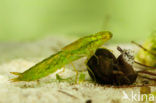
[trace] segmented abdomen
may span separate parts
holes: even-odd
[[[16,78],[12,79],[14,81],[30,81],[37,80],[44,77],[49,75],[49,74],[53,73],[58,69],[59,69],[65,65],[68,64],[73,61],[80,58],[80,56],[76,53],[69,51],[71,52],[65,51],[61,51],[45,59],[32,67],[24,72],[19,74],[20,75]]]

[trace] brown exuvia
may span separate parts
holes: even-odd
[[[101,48],[100,48],[98,49],[97,49],[94,55],[89,59],[87,63],[89,75],[90,75],[92,79],[96,81],[97,83],[102,84],[120,85],[127,85],[131,84],[135,82],[138,74],[134,71],[132,65],[127,62],[124,58],[124,56],[121,52],[121,54],[116,60],[116,58],[109,50]]]

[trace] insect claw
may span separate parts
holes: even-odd
[[[18,75],[18,76],[22,74],[18,72],[10,72],[11,74]]]

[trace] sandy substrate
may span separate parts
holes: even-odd
[[[0,60],[1,60],[0,69],[0,103],[92,103],[135,103],[139,102],[139,98],[135,100],[131,98],[133,94],[138,94],[136,95],[138,98],[140,89],[139,87],[127,88],[117,88],[110,86],[111,87],[106,86],[102,86],[86,81],[76,84],[73,82],[58,82],[58,80],[55,80],[55,75],[56,73],[49,76],[40,80],[39,82],[33,82],[27,83],[23,82],[13,83],[8,80],[12,78],[15,77],[8,72],[22,72],[32,66],[39,61],[40,61],[44,58],[55,52],[53,49],[57,47],[56,42],[57,42],[55,38],[50,38],[39,41],[28,43],[2,43],[0,44],[1,46],[0,50],[1,54],[4,54]],[[61,77],[65,78],[70,77],[75,75],[75,73],[71,68],[69,64],[69,67],[68,65],[63,73],[61,68],[60,70],[56,72],[59,73]],[[85,67],[84,63],[80,60],[73,63],[84,71]],[[116,56],[120,54],[119,53],[116,49],[116,45],[105,45],[108,47],[113,50]],[[136,48],[126,44],[122,44],[121,47],[136,50]],[[64,38],[60,39],[61,38],[58,39],[66,42],[63,44],[69,44],[67,43],[71,40],[64,40]],[[86,80],[90,80],[90,77],[89,77],[87,72],[84,72],[86,76]],[[156,87],[152,86],[151,87],[151,92],[156,91]],[[124,97],[124,93],[126,93],[129,98],[130,99],[125,99]],[[51,42],[55,44],[50,45]],[[154,97],[156,103],[156,96],[155,98]],[[17,56],[15,57],[10,57],[12,56]],[[4,59],[5,61],[2,60]]]

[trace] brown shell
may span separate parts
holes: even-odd
[[[94,55],[88,60],[87,64],[91,71],[92,71],[91,73],[88,69],[89,74],[93,80],[95,80],[97,83],[102,84],[120,85],[131,84],[136,81],[137,75],[133,69],[134,68],[123,59],[123,55],[122,54],[116,59],[114,55],[108,50],[106,49],[100,48],[96,50],[95,55]]]

